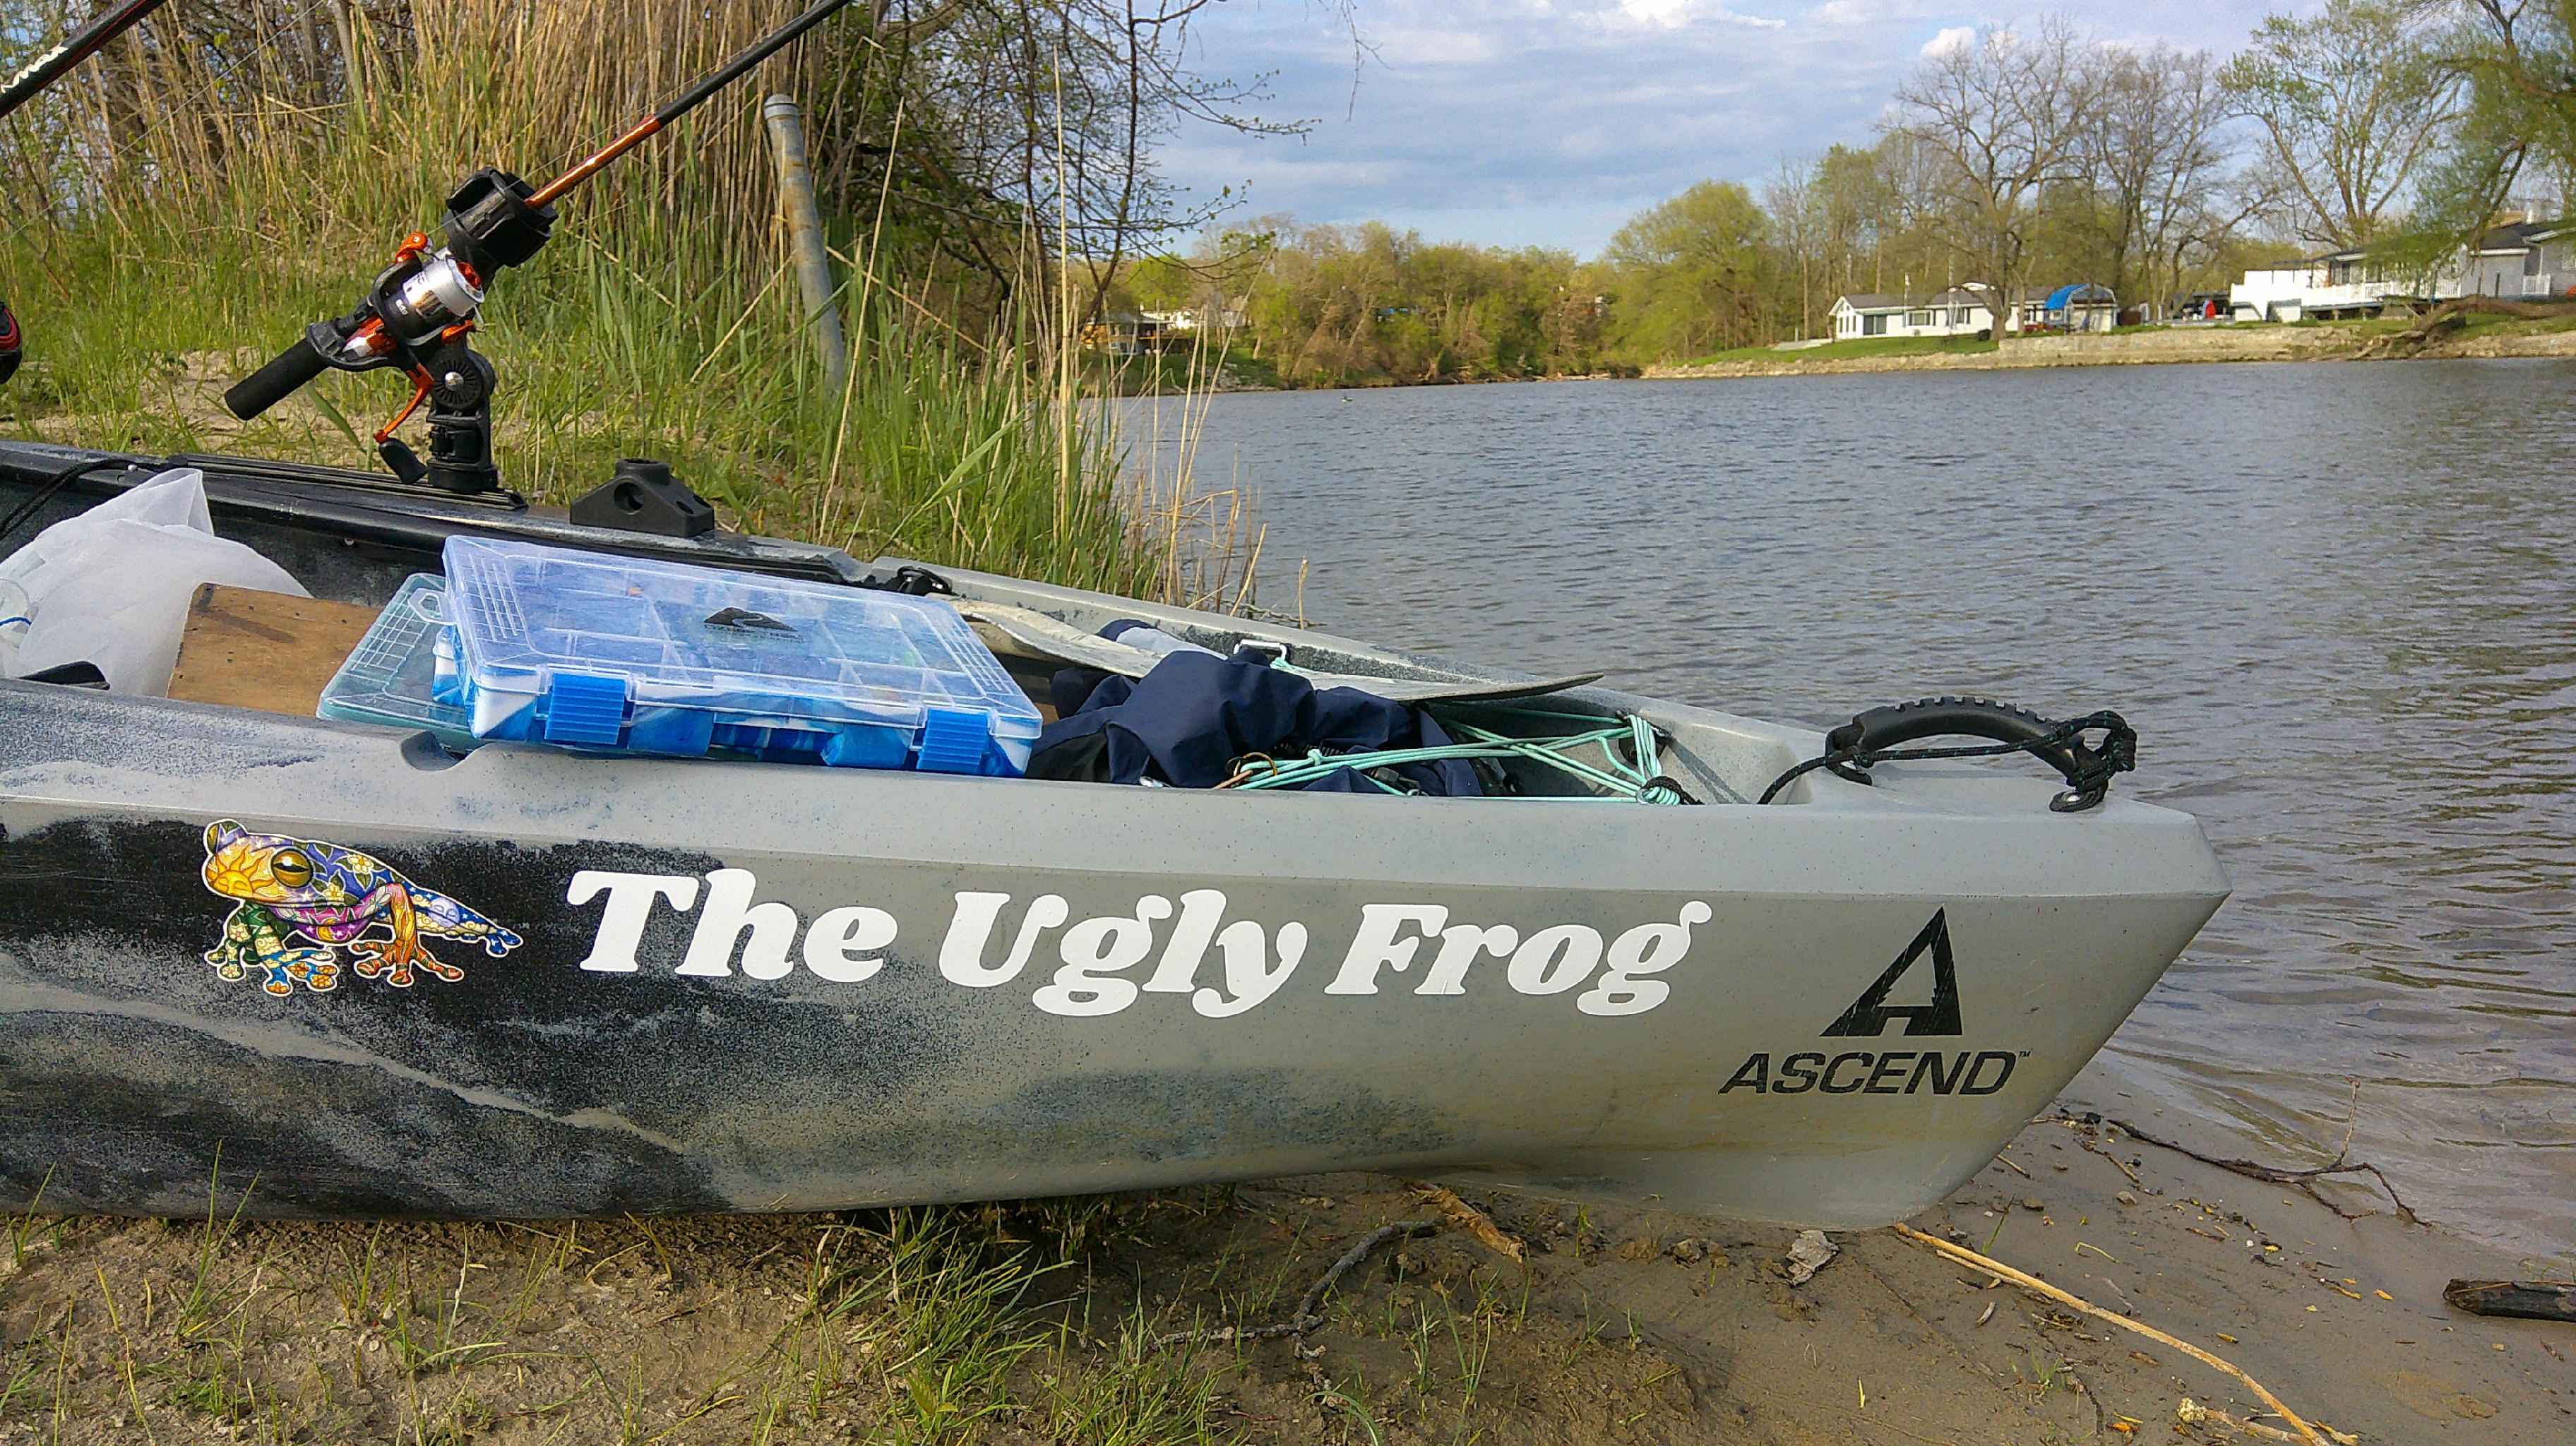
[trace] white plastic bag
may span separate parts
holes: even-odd
[[[200,583],[213,583],[306,597],[311,595],[284,570],[242,544],[214,536],[200,470],[184,468],[164,472],[118,497],[47,528],[16,553],[0,560],[0,579],[24,591],[28,621],[11,657],[0,657],[0,671],[19,678],[72,662],[86,661],[98,667],[114,693],[165,696],[173,673],[191,598]]]

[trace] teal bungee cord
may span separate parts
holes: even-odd
[[[1654,728],[1643,718],[1625,714],[1605,726],[1599,717],[1520,709],[1495,709],[1525,719],[1596,725],[1579,733],[1517,739],[1464,721],[1442,720],[1460,740],[1445,746],[1330,754],[1315,750],[1300,759],[1280,760],[1254,754],[1240,761],[1237,774],[1219,787],[1260,790],[1301,788],[1344,768],[1386,794],[1405,792],[1371,775],[1371,770],[1412,764],[1459,760],[1522,760],[1557,770],[1605,792],[1594,801],[1647,803],[1669,805],[1697,802],[1662,773]],[[1621,740],[1629,743],[1635,762],[1624,760],[1613,745]],[[1599,750],[1600,764],[1576,755],[1580,750]]]

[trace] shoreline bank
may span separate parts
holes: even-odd
[[[1990,351],[1925,353],[1833,358],[1800,358],[1797,353],[1717,362],[1658,364],[1644,368],[1643,380],[1664,380],[1736,377],[2233,362],[2335,361],[2359,359],[2373,334],[2348,327],[2306,327],[2271,326],[2005,338]],[[2509,328],[2426,344],[2406,360],[2576,356],[2576,330]]]
[[[1794,1229],[1636,1208],[1571,1207],[1477,1188],[1463,1192],[1527,1258],[1514,1264],[1395,1178],[1342,1173],[1112,1199],[848,1216],[717,1217],[578,1225],[316,1225],[17,1218],[17,1250],[0,1254],[0,1319],[18,1367],[0,1422],[90,1446],[153,1439],[597,1439],[838,1444],[872,1432],[1032,1446],[1125,1428],[1129,1440],[1489,1442],[1592,1446],[1714,1441],[1805,1446],[1828,1440],[2227,1442],[2265,1407],[2237,1382],[2158,1343],[1956,1264],[1886,1229],[1834,1235],[1834,1257],[1798,1284],[1785,1267]],[[2576,1341],[2561,1323],[2472,1317],[2442,1303],[2450,1277],[2530,1278],[2539,1271],[2327,1181],[2314,1194],[2214,1167],[2217,1142],[2092,1070],[1970,1183],[1911,1223],[2229,1360],[2311,1422],[2373,1442],[2559,1443],[2576,1427]],[[1306,1337],[1228,1337],[1219,1328],[1273,1317],[1355,1243],[1401,1220],[1423,1225],[1342,1277]],[[921,1353],[962,1399],[921,1417]],[[1063,1265],[1012,1264],[1054,1233]]]
[[[2344,326],[2272,325],[2105,334],[2009,337],[1987,350],[1904,353],[1853,357],[1817,357],[1799,352],[1777,352],[1722,361],[1657,363],[1615,372],[1509,377],[1450,377],[1410,380],[1383,379],[1305,386],[1242,384],[1216,386],[1218,395],[1312,391],[1354,391],[1629,380],[1661,381],[1721,378],[2204,363],[2433,360],[2576,357],[2576,325],[2553,331],[2510,322],[2505,327],[2432,342],[2404,355],[2371,355],[2368,344],[2388,332]],[[1115,400],[1192,395],[1181,388],[1148,388],[1111,394]]]

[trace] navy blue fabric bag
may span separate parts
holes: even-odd
[[[1222,658],[1196,651],[1165,656],[1141,681],[1110,675],[1091,685],[1078,710],[1043,729],[1027,776],[1134,784],[1149,779],[1179,787],[1213,788],[1235,774],[1235,760],[1259,753],[1286,761],[1319,749],[1329,754],[1446,746],[1452,740],[1422,711],[1349,687],[1317,690],[1302,677],[1251,657]],[[1397,766],[1391,772],[1426,795],[1463,797],[1481,794],[1473,766],[1462,759]],[[1378,785],[1342,768],[1305,787],[1310,791],[1384,793]],[[1088,682],[1075,669],[1056,677],[1059,705]]]

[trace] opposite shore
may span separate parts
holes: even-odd
[[[2004,338],[2001,342],[1930,342],[1918,349],[1886,349],[1853,356],[1848,343],[1812,350],[1757,348],[1700,360],[1657,363],[1617,372],[1509,377],[1448,376],[1415,380],[1380,378],[1286,387],[1244,377],[1228,366],[1220,369],[1216,391],[1339,390],[1518,382],[1642,379],[1655,380],[2192,363],[2576,357],[2576,315],[2536,320],[2485,320],[2398,351],[2385,345],[2400,329],[2388,323],[2330,324],[2255,324]],[[1119,391],[1121,395],[1175,394],[1195,389],[1188,386],[1147,386]]]
[[[2259,325],[2255,326],[2158,329],[2118,333],[2008,337],[1988,348],[1851,356],[1806,356],[1794,351],[1764,356],[1654,365],[1642,369],[1646,379],[1665,379],[2214,362],[2360,360],[2384,329],[2343,326]],[[2409,353],[2407,359],[2576,356],[2576,332],[2557,321],[2508,323],[2433,341]]]

